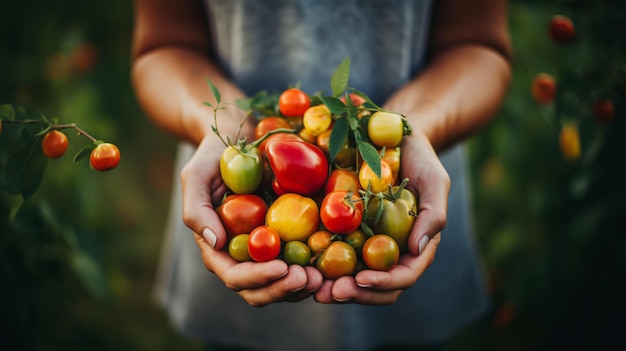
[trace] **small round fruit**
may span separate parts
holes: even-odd
[[[372,192],[377,193],[382,192],[387,190],[389,185],[392,185],[393,181],[393,176],[391,168],[385,160],[380,160],[381,170],[381,177],[378,177],[376,174],[367,163],[364,163],[359,171],[359,181],[363,189],[367,189],[369,188]]]
[[[310,99],[308,95],[300,89],[295,88],[291,88],[284,91],[280,94],[278,103],[280,112],[287,117],[299,117],[303,116],[305,112],[310,106]]]
[[[362,252],[363,261],[369,269],[381,271],[387,271],[397,264],[399,257],[399,248],[394,239],[387,235],[381,234],[376,234],[367,239],[363,245]]]
[[[333,241],[332,238],[333,234],[325,230],[321,230],[315,232],[308,237],[307,244],[311,250],[313,254],[317,254],[328,248]]]
[[[564,124],[560,132],[559,139],[559,143],[561,151],[565,158],[569,160],[576,160],[580,158],[581,152],[581,144],[580,137],[577,126],[573,124]]]
[[[322,274],[325,279],[335,280],[343,276],[349,276],[353,274],[356,268],[357,262],[357,257],[355,249],[347,243],[340,241],[334,241],[320,256],[316,261],[316,266]]]
[[[565,44],[569,42],[573,39],[575,34],[575,30],[574,25],[570,18],[562,15],[554,15],[551,19],[548,26],[548,32],[549,36],[555,43],[560,44]]]
[[[47,133],[44,137],[42,143],[42,149],[44,154],[49,158],[53,159],[61,157],[66,151],[68,146],[68,140],[67,136],[63,133],[57,130],[52,130]]]
[[[303,118],[303,123],[304,127],[311,135],[316,136],[327,130],[330,126],[332,122],[332,118],[330,110],[324,104],[310,107],[305,112]]]
[[[240,262],[253,261],[248,251],[248,242],[249,234],[241,234],[232,238],[229,243],[228,250],[231,257],[237,261]]]
[[[114,144],[108,143],[101,143],[96,146],[92,151],[90,157],[90,163],[93,168],[98,171],[107,171],[115,168],[118,166],[120,159],[120,152],[118,148]]]
[[[309,247],[305,243],[298,241],[291,241],[286,243],[284,249],[284,254],[283,252],[285,262],[290,265],[295,264],[302,266],[308,265],[311,258],[311,251]]]
[[[556,83],[554,78],[550,74],[544,73],[540,73],[535,76],[532,82],[531,87],[531,92],[533,97],[538,103],[543,105],[553,103],[556,93]]]
[[[272,260],[278,257],[279,253],[280,253],[281,243],[280,237],[277,232],[273,229],[264,225],[263,225],[256,228],[250,233],[247,241],[248,251],[252,259],[257,262],[263,262]]]
[[[402,117],[398,114],[384,111],[378,111],[371,115],[368,124],[368,135],[373,144],[379,147],[393,148],[399,145],[402,139],[404,131],[404,125]]]

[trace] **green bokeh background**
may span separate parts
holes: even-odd
[[[447,347],[451,350],[514,350],[609,349],[625,343],[619,335],[624,328],[626,255],[626,168],[622,162],[626,137],[624,109],[626,51],[623,25],[626,21],[626,7],[621,1],[516,1],[509,3],[509,20],[515,51],[514,78],[505,102],[494,122],[469,141],[476,212],[475,224],[494,302],[489,315],[459,333]],[[22,206],[10,232],[2,233],[0,263],[0,349],[83,350],[201,350],[200,345],[175,333],[151,296],[172,181],[179,181],[172,171],[175,140],[151,124],[137,105],[129,83],[132,1],[85,2],[61,0],[2,3],[0,20],[0,103],[19,105],[64,122],[75,122],[98,138],[116,143],[122,152],[121,165],[113,172],[95,173],[84,159],[74,165],[70,157],[89,141],[71,132],[68,155],[48,162],[41,187]],[[576,23],[577,39],[572,45],[556,46],[546,35],[546,25],[554,13],[568,14]],[[545,107],[535,103],[529,91],[533,76],[546,71],[557,79],[559,87],[556,103]],[[558,142],[559,129],[564,122],[576,122],[582,139],[582,157],[576,161],[567,161],[560,153]],[[613,99],[616,117],[607,125],[598,124],[591,116],[591,104],[602,96]],[[97,48],[93,67],[83,71],[74,66],[74,53],[90,44]]]

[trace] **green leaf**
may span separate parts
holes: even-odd
[[[34,138],[31,143],[24,144],[14,152],[10,154],[7,160],[5,174],[9,194],[22,194],[25,200],[32,195],[37,189],[42,181],[44,172],[47,165],[48,160],[39,147],[40,143],[40,138]]]
[[[249,99],[236,99],[235,101],[235,105],[240,109],[247,112],[250,111],[251,111],[252,107],[251,106],[251,100]]]
[[[357,147],[363,159],[369,166],[376,175],[380,178],[381,176],[381,161],[380,156],[378,152],[374,146],[369,143],[359,140],[357,140]]]
[[[0,120],[8,120],[13,121],[15,118],[15,111],[12,105],[8,104],[2,104],[4,105],[0,105]]]
[[[347,89],[348,85],[350,70],[350,58],[349,56],[345,58],[335,70],[331,78],[331,87],[332,95],[335,97],[341,96],[346,89]]]
[[[15,195],[11,195],[0,191],[0,231],[4,229],[8,223],[14,219],[22,205],[24,201],[23,197],[19,194]]]
[[[73,161],[74,163],[86,157],[89,157],[91,153],[94,148],[94,145],[90,145],[83,147],[80,151],[76,153],[73,159]]]
[[[342,101],[335,97],[320,97],[320,98],[324,104],[330,110],[332,114],[336,116],[340,116],[344,114],[346,111],[346,106]]]
[[[210,87],[215,98],[217,103],[220,104],[221,102],[221,97],[219,91],[215,85],[207,78],[206,80],[209,86]]]
[[[348,124],[346,118],[340,118],[336,120],[332,129],[329,141],[329,153],[331,161],[332,162],[341,150],[346,142],[348,134]]]

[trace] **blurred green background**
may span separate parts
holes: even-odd
[[[515,1],[509,2],[510,27],[515,49],[514,78],[506,101],[493,123],[470,141],[477,234],[485,262],[494,303],[489,314],[454,337],[449,350],[510,350],[613,349],[624,344],[621,334],[624,327],[626,255],[626,167],[622,161],[626,136],[624,113],[626,50],[623,25],[626,21],[626,7],[622,1]],[[129,58],[133,10],[131,1],[84,2],[74,0],[3,2],[0,13],[0,103],[18,105],[64,122],[75,122],[98,138],[116,143],[122,152],[121,165],[113,172],[95,173],[85,160],[73,165],[70,157],[88,141],[70,132],[68,156],[48,162],[38,191],[23,203],[8,232],[0,235],[0,349],[15,350],[198,350],[202,347],[172,331],[164,313],[154,304],[151,293],[169,199],[169,188],[178,176],[171,173],[175,140],[152,125],[139,109],[131,89]],[[550,105],[537,105],[529,91],[533,77],[542,71],[554,75],[558,85],[557,101]],[[547,36],[547,23],[556,12],[570,17],[576,25],[576,42],[557,46]],[[582,151],[580,159],[569,161],[561,154],[558,141],[560,128],[565,123],[574,123],[580,132]],[[612,99],[616,116],[607,124],[593,119],[591,105],[602,97]]]

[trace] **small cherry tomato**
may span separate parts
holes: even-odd
[[[281,240],[279,234],[273,229],[264,225],[262,225],[254,229],[249,235],[247,243],[250,256],[255,262],[262,262],[269,261],[278,257],[281,247]]]
[[[269,132],[282,128],[287,129],[291,129],[291,126],[287,119],[277,116],[271,116],[263,118],[259,121],[255,127],[254,136],[256,141]]]
[[[380,163],[381,165],[381,177],[378,177],[367,163],[364,163],[359,171],[359,181],[363,189],[367,189],[369,188],[372,192],[377,193],[382,192],[387,190],[389,185],[392,185],[393,181],[393,176],[391,168],[386,161],[381,159]]]
[[[283,256],[286,263],[290,265],[295,264],[302,266],[308,265],[311,258],[311,251],[309,247],[305,243],[298,241],[290,241],[285,244]]]
[[[356,230],[353,232],[348,234],[343,237],[343,241],[344,241],[349,244],[359,253],[361,252],[362,247],[364,243],[368,238],[367,234],[361,230]]]
[[[334,191],[326,195],[323,199],[320,208],[320,213],[321,221],[325,228],[333,233],[340,234],[347,234],[354,231],[360,226],[363,213],[363,202],[357,194],[346,191]]]
[[[552,75],[545,73],[538,73],[534,78],[531,84],[531,93],[536,102],[542,105],[550,104],[554,101],[556,94],[557,86],[554,78]]]
[[[399,259],[399,248],[395,240],[387,235],[381,234],[377,234],[368,238],[363,245],[362,250],[362,257],[364,262],[369,269],[382,271],[386,271],[390,269],[395,265],[396,265]]]
[[[360,106],[367,101],[365,99],[361,96],[354,93],[348,93],[350,101],[353,106]],[[339,99],[345,104],[346,104],[346,99],[344,95],[342,95]]]
[[[253,261],[248,251],[248,242],[249,234],[241,234],[235,236],[229,241],[228,250],[231,257],[237,261],[240,262]]]
[[[266,216],[266,225],[277,231],[284,242],[295,241],[299,241],[306,242],[310,235],[318,229],[320,220],[319,217],[319,209],[317,203],[311,198],[292,193],[287,193],[278,197],[269,207]]]
[[[308,95],[300,89],[295,88],[291,88],[284,91],[280,94],[278,103],[281,114],[287,117],[298,117],[303,116],[305,112],[310,106],[310,99]]]
[[[396,113],[382,111],[378,111],[370,116],[367,126],[369,138],[373,144],[379,147],[393,148],[399,145],[404,134],[404,123],[402,117]]]
[[[307,245],[311,250],[313,254],[317,254],[326,249],[333,242],[332,238],[333,234],[325,230],[319,230],[310,235],[307,241]]]
[[[68,140],[67,136],[63,133],[57,130],[54,130],[47,132],[43,139],[41,144],[43,153],[49,158],[53,159],[61,157],[66,151],[68,146]]]
[[[330,110],[324,104],[310,107],[305,112],[303,116],[303,123],[304,127],[308,132],[314,136],[316,136],[327,130],[330,126],[332,122],[332,118]]]
[[[90,163],[93,168],[98,171],[107,171],[116,168],[119,163],[120,159],[120,152],[118,148],[114,144],[108,143],[101,143],[96,146],[92,151],[90,157]]]
[[[253,194],[233,194],[227,196],[221,204],[217,207],[216,211],[228,235],[231,237],[241,234],[249,234],[255,228],[265,223],[265,218],[268,207],[264,200],[260,196]]]
[[[349,191],[357,195],[362,188],[359,181],[358,175],[355,171],[351,170],[339,169],[334,169],[330,174],[325,185],[324,189],[324,193],[327,194],[334,191],[338,191],[342,190]]]
[[[253,147],[243,150],[230,145],[223,152],[220,159],[220,171],[223,182],[230,190],[237,194],[242,194],[251,193],[255,191],[261,183],[263,170],[261,154],[257,148]]]
[[[344,276],[348,276],[354,273],[357,263],[357,257],[355,249],[347,243],[340,241],[334,241],[327,249],[323,251],[321,255],[316,259],[315,264],[318,269],[324,278],[334,280]]]
[[[383,154],[382,159],[390,166],[392,174],[392,184],[396,184],[399,174],[400,168],[401,150],[399,146],[395,148],[387,148]]]

